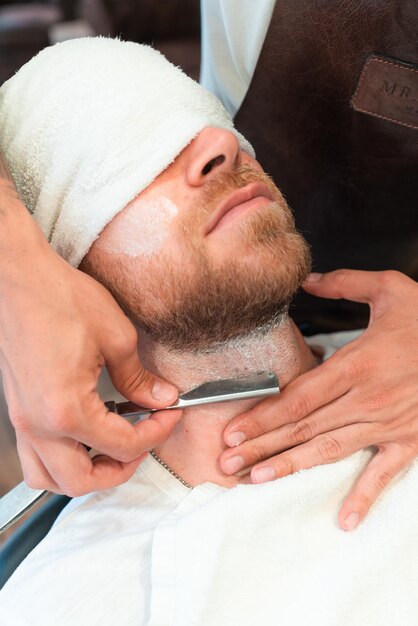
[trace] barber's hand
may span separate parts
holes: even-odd
[[[29,486],[75,496],[121,484],[131,477],[147,450],[167,440],[182,411],[163,411],[133,426],[121,417],[107,411],[95,389],[101,369],[106,365],[116,388],[130,400],[147,407],[159,408],[173,403],[177,397],[177,389],[152,375],[142,367],[137,354],[137,335],[133,326],[107,291],[90,277],[71,267],[58,256],[48,244],[30,216],[19,238],[20,249],[13,254],[4,253],[1,260],[2,268],[0,283],[0,366],[11,421],[16,430],[18,450],[25,480]],[[20,201],[11,184],[0,181],[0,212],[4,203],[15,203],[17,211]],[[91,460],[83,444],[99,450],[103,455]]]
[[[418,455],[418,284],[396,271],[374,272],[340,270],[323,275],[313,274],[303,288],[316,296],[336,299],[341,298],[369,304],[371,313],[368,329],[362,336],[339,350],[320,366],[304,374],[288,385],[278,397],[265,400],[249,411],[231,421],[223,432],[226,445],[237,445],[240,439],[245,442],[224,452],[221,458],[221,466],[227,474],[238,472],[238,466],[228,470],[228,460],[236,456],[243,458],[243,468],[255,465],[251,471],[252,482],[260,483],[320,464],[334,462],[368,446],[376,446],[377,452],[342,505],[338,517],[341,528],[351,530],[361,521],[386,485]]]

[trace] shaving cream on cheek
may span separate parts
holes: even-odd
[[[151,257],[160,251],[168,237],[172,223],[178,212],[178,208],[167,196],[151,200],[139,200],[126,207],[108,226],[105,233],[97,240],[96,245],[102,250],[111,254],[121,254],[131,257],[136,257],[140,256]]]

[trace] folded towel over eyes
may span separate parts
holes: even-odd
[[[106,224],[161,173],[202,129],[209,126],[225,128],[235,133],[242,148],[253,155],[251,145],[235,130],[231,119],[218,99],[170,63],[157,51],[148,46],[109,38],[97,37],[67,41],[43,50],[0,88],[0,148],[9,166],[19,193],[53,247],[72,265],[77,266]]]

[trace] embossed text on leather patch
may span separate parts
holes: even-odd
[[[357,111],[418,130],[418,67],[400,61],[375,55],[369,57],[364,66],[355,92],[351,100],[352,107]]]

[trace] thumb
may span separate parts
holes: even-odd
[[[107,358],[106,363],[109,374],[114,385],[119,392],[131,401],[146,407],[156,408],[167,406],[174,403],[178,396],[178,391],[176,387],[156,376],[144,368],[141,363],[136,348],[130,354],[126,354],[121,358]]]
[[[311,273],[307,280],[303,285],[304,290],[316,296],[325,298],[336,299],[345,299],[357,302],[370,304],[378,298],[381,293],[382,287],[381,275],[385,272],[378,272],[342,269],[323,274]]]

